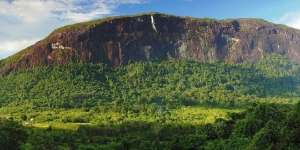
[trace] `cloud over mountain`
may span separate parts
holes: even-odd
[[[17,50],[20,50],[20,48],[25,48],[28,44],[32,44],[35,40],[41,38],[54,28],[67,24],[72,23],[90,20],[96,18],[100,18],[104,16],[114,14],[116,9],[121,5],[126,4],[138,4],[145,3],[145,0],[2,0],[0,3],[0,27],[0,58],[12,53]]]
[[[299,29],[300,29],[300,11],[298,12],[291,12],[287,13],[284,15],[279,19],[279,23],[285,24],[292,27]]]

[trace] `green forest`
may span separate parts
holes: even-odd
[[[110,150],[197,150],[223,149],[227,150],[254,149],[300,149],[300,101],[300,66],[282,56],[273,54],[268,55],[255,63],[248,62],[237,64],[232,64],[221,62],[214,62],[206,63],[187,60],[156,60],[144,62],[132,62],[126,65],[112,68],[103,64],[90,64],[72,63],[65,65],[41,66],[30,69],[17,71],[0,77],[0,149],[43,150],[41,149],[66,150],[78,149],[87,150],[99,149]]]

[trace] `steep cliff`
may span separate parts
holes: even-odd
[[[241,19],[223,20],[201,19],[186,17],[180,17],[156,13],[150,13],[133,16],[121,17],[114,17],[66,26],[56,30],[43,40],[42,40],[20,52],[0,62],[0,73],[3,74],[23,68],[30,68],[35,66],[57,64],[63,64],[71,62],[79,62],[104,63],[110,66],[116,66],[127,63],[131,61],[174,58],[179,59],[183,58],[201,61],[205,62],[222,60],[229,63],[237,63],[246,61],[253,62],[264,57],[265,54],[272,53],[276,53],[284,55],[297,62],[300,62],[300,31],[280,25],[273,24],[264,20],[254,19]]]

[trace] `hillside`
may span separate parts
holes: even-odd
[[[0,119],[0,133],[0,143],[12,149],[43,149],[184,149],[215,149],[216,147],[224,149],[253,149],[282,148],[298,149],[297,139],[298,135],[297,119],[299,112],[295,105],[299,100],[299,65],[280,55],[269,55],[256,63],[228,64],[223,62],[205,63],[183,60],[179,61],[174,59],[170,60],[142,62],[137,62],[113,68],[100,64],[76,63],[54,66],[45,66],[32,69],[19,71],[0,77]]]
[[[202,63],[182,60],[182,61],[175,60],[133,63],[115,68],[111,68],[104,65],[86,64],[70,64],[63,66],[40,67],[30,70],[17,72],[0,78],[1,85],[0,90],[0,104],[5,105],[15,102],[26,102],[30,103],[35,107],[66,108],[70,108],[91,107],[99,105],[112,104],[127,104],[126,109],[132,109],[133,105],[138,104],[179,105],[189,105],[206,104],[228,106],[236,106],[245,105],[259,101],[268,101],[267,99],[274,97],[279,101],[281,100],[288,102],[286,98],[299,97],[299,69],[298,65],[279,55],[271,55],[254,64],[226,64],[221,62],[217,63]]]
[[[44,39],[16,54],[0,61],[0,143],[0,149],[19,150],[65,149],[102,150],[162,150],[211,150],[220,149],[229,150],[300,149],[299,141],[300,71],[300,31],[258,19],[216,20],[174,16],[156,13],[123,17],[114,17],[62,27],[56,30]]]
[[[15,55],[8,58],[2,61],[0,67],[0,73],[4,74],[16,70],[38,66],[56,64],[66,64],[72,62],[93,63],[97,64],[102,63],[112,66],[118,66],[132,61],[145,60],[151,60],[173,58],[194,60],[202,62],[224,61],[229,63],[254,62],[264,57],[265,54],[275,53],[286,56],[295,61],[299,62],[300,36],[300,31],[282,25],[278,25],[259,19],[238,19],[224,20],[202,19],[187,17],[180,17],[157,13],[150,13],[133,16],[117,17],[113,17],[71,25],[60,28],[51,33],[49,36]]]

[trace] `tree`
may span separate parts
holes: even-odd
[[[8,150],[15,150],[19,149],[20,145],[24,142],[27,136],[25,131],[22,125],[12,120],[8,119],[0,119],[0,141],[1,149]]]

